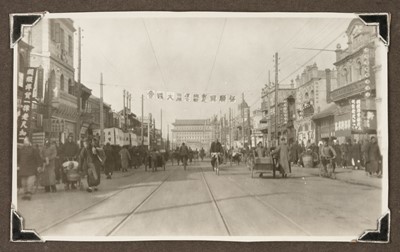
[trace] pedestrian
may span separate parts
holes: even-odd
[[[357,140],[354,140],[354,142],[351,146],[351,163],[353,167],[353,169],[355,169],[357,170],[361,168],[361,146]]]
[[[342,163],[342,167],[345,168],[350,164],[349,161],[350,158],[349,157],[349,152],[350,145],[347,139],[346,141],[341,144],[341,149],[342,159],[341,157]]]
[[[62,176],[62,152],[63,144],[61,143],[59,144],[55,142],[52,143],[56,146],[57,156],[55,162],[55,170],[56,180],[56,184],[59,184],[61,180]]]
[[[183,164],[184,168],[185,171],[186,169],[187,163],[189,152],[189,150],[185,144],[186,143],[182,143],[182,144],[179,150],[180,158]]]
[[[100,178],[101,174],[100,174],[102,163],[102,159],[101,159],[99,150],[96,148],[96,144],[89,138],[84,141],[84,147],[81,152],[79,158],[81,166],[80,165],[81,172],[87,176],[87,192],[97,191],[100,183]]]
[[[203,147],[202,147],[200,151],[200,156],[202,162],[205,156],[205,151]]]
[[[122,172],[127,172],[128,170],[126,169],[128,169],[131,158],[131,156],[127,148],[127,146],[125,146],[120,150],[119,155],[120,153]]]
[[[377,174],[378,175],[382,175],[382,170],[381,166],[382,160],[381,152],[375,137],[373,137],[375,136],[371,137],[371,141],[368,146],[367,151],[367,170],[369,175]]]
[[[22,200],[30,200],[32,196],[33,191],[36,178],[37,171],[41,169],[42,162],[39,151],[32,146],[30,141],[28,137],[24,137],[23,146],[17,150],[17,165],[18,175],[20,179],[21,187],[23,191]]]
[[[365,169],[367,173],[368,172],[366,168],[367,158],[368,160],[368,148],[370,143],[369,143],[368,139],[364,139],[361,145],[361,151],[362,161],[362,165]]]
[[[106,178],[111,180],[115,165],[115,156],[113,152],[113,149],[110,143],[107,143],[105,146],[104,150],[106,158],[105,159],[105,166],[104,164]]]
[[[279,156],[278,160],[281,169],[282,177],[287,177],[287,175],[290,171],[289,154],[289,148],[284,137],[282,137],[279,145],[276,149],[272,151],[272,154],[278,154]]]
[[[55,166],[55,162],[57,155],[56,145],[51,144],[49,139],[46,139],[45,142],[44,146],[41,152],[41,156],[44,161],[43,165],[41,181],[45,189],[45,192],[57,192],[56,185]]]
[[[336,157],[334,161],[335,161],[335,166],[338,167],[342,165],[342,156],[341,149],[339,143],[340,142],[336,139],[332,141],[334,141],[333,147],[336,153]]]
[[[254,152],[254,156],[259,158],[264,157],[265,157],[265,152],[264,152],[265,150],[263,146],[262,147],[262,142],[260,141],[257,145],[257,146]]]
[[[77,161],[80,151],[78,144],[73,141],[73,134],[69,134],[67,140],[63,145],[62,149],[61,150],[62,163],[69,161]],[[72,181],[69,181],[67,175],[67,170],[63,168],[61,173],[62,179],[62,183],[63,181],[66,190],[72,189],[76,189],[76,182]]]

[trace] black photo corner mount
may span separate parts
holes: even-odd
[[[44,15],[45,14],[34,13],[36,14],[17,14],[11,15],[11,24],[10,47],[13,48],[16,43],[21,39],[22,33],[22,29],[23,25],[31,26],[41,19]]]
[[[390,212],[388,212],[378,220],[378,229],[376,230],[368,230],[366,231],[359,237],[357,241],[359,242],[378,243],[389,243],[390,235]]]
[[[385,14],[381,13],[383,14],[358,14],[358,17],[367,24],[376,25],[378,26],[378,30],[380,38],[382,39],[384,43],[388,46],[390,41],[390,37],[389,34],[390,30],[389,28],[390,18],[389,14]]]
[[[44,242],[37,233],[33,230],[24,230],[23,227],[23,218],[17,212],[15,209],[11,209],[11,241],[14,242]]]

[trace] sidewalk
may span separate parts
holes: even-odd
[[[335,171],[336,176],[336,180],[337,180],[353,184],[364,185],[372,187],[381,188],[382,188],[382,178],[379,178],[375,176],[367,176],[365,171],[363,170],[356,170],[350,169],[336,168]],[[297,172],[303,172],[311,175],[318,176],[319,176],[319,167],[315,168],[304,168],[297,166],[293,166],[292,168],[292,172],[296,173]]]

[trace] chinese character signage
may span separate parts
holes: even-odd
[[[362,121],[361,112],[361,100],[359,99],[352,99],[351,102],[351,127],[353,130],[360,131],[362,130],[362,124],[361,119]]]
[[[208,94],[194,93],[196,94],[188,93],[165,92],[161,91],[149,90],[145,92],[148,99],[163,100],[167,101],[188,102],[193,102],[198,103],[202,102],[204,103],[209,102],[213,103],[217,102],[222,103],[235,103],[236,101],[236,96],[232,95],[224,94],[220,95],[214,94]]]
[[[28,67],[24,76],[23,89],[23,93],[20,110],[18,112],[18,132],[17,143],[23,143],[24,138],[28,136],[30,128],[31,117],[32,103],[32,96],[35,82],[36,74],[36,68]]]

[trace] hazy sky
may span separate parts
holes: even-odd
[[[242,91],[252,110],[260,107],[261,88],[268,82],[268,70],[271,70],[271,81],[274,79],[273,54],[278,51],[280,59],[279,79],[281,84],[286,84],[304,69],[303,64],[316,62],[320,69],[334,68],[335,52],[322,52],[312,59],[320,51],[312,50],[300,50],[295,48],[335,49],[338,42],[345,48],[347,39],[344,33],[352,18],[232,18],[148,18],[118,18],[114,16],[105,18],[83,17],[73,18],[75,27],[83,28],[82,67],[82,83],[89,87],[96,96],[100,96],[100,73],[103,73],[104,91],[104,101],[111,105],[114,110],[121,110],[123,89],[128,90],[132,95],[132,110],[136,115],[141,115],[140,96],[148,89],[166,91],[200,93],[235,94],[240,101]],[[145,116],[150,112],[155,116],[157,128],[160,124],[160,109],[163,109],[163,128],[166,133],[166,125],[172,123],[175,119],[208,118],[214,114],[227,113],[229,107],[237,109],[238,103],[228,103],[224,105],[209,103],[195,103],[149,100],[145,99]]]

